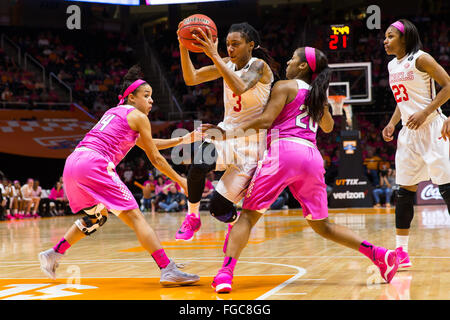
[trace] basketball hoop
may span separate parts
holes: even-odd
[[[328,101],[330,104],[332,108],[332,115],[335,116],[339,116],[343,115],[343,110],[344,100],[346,97],[347,96],[339,95],[330,95],[332,96],[328,96]]]
[[[342,116],[345,112],[346,124],[346,128],[351,130],[352,126],[352,117],[353,115],[352,110],[352,106],[348,104],[344,104],[344,100],[348,97],[341,95],[330,95],[332,96],[328,96],[328,100],[332,108],[332,115],[335,116]]]

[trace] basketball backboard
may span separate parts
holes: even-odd
[[[371,62],[357,62],[353,63],[344,63],[328,64],[332,71],[331,78],[327,95],[330,96],[342,95],[347,96],[343,103],[352,105],[359,104],[366,104],[372,102],[372,90],[371,92],[372,83]]]

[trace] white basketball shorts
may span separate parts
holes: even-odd
[[[238,138],[240,139],[210,141],[215,145],[218,154],[216,167],[216,171],[225,171],[219,182],[216,186],[216,191],[220,193],[223,197],[236,204],[245,196],[246,191],[258,164],[264,153],[265,147],[265,139],[260,142],[253,140]]]
[[[450,183],[450,165],[449,150],[450,146],[449,141],[444,141],[444,139],[439,139],[444,120],[444,115],[438,115],[431,121],[420,127],[416,130],[411,130],[404,126],[400,131],[398,136],[396,156],[395,155],[396,173],[396,183],[405,186],[411,186],[423,181],[427,181],[431,179],[434,184],[440,185]]]

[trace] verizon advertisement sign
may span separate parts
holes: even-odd
[[[430,181],[427,181],[419,183],[417,192],[416,193],[416,201],[417,205],[444,205],[445,203],[439,191],[438,186],[434,184]]]
[[[328,199],[328,204],[330,208],[373,207],[372,191],[373,189],[364,172],[362,155],[360,141],[360,132],[356,130],[347,130],[340,132],[342,143],[340,147],[339,164],[338,174],[333,186],[332,191]]]
[[[333,189],[329,198],[329,207],[334,208],[361,207],[370,207],[373,205],[372,194],[372,188],[369,182],[364,176],[359,178],[337,178],[333,187]]]

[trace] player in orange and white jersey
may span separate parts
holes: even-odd
[[[261,114],[269,98],[274,76],[271,67],[274,63],[267,50],[261,46],[261,41],[258,33],[254,27],[245,22],[231,25],[228,31],[226,41],[228,57],[222,58],[217,52],[218,41],[213,41],[212,34],[206,34],[202,29],[198,28],[199,36],[193,34],[203,52],[212,60],[212,64],[196,69],[191,60],[187,48],[180,42],[180,56],[183,75],[186,84],[191,86],[222,78],[224,90],[224,120],[217,125],[224,130],[232,130],[241,124],[250,121]],[[204,189],[206,174],[211,171],[224,171],[211,197],[209,204],[210,214],[223,223],[234,223],[238,216],[235,206],[243,197],[265,148],[264,136],[255,132],[253,136],[223,140],[206,140],[197,148],[193,152],[193,161],[187,176],[188,190],[188,212],[184,221],[176,235],[176,240],[191,241],[201,225],[199,210],[200,201]]]

